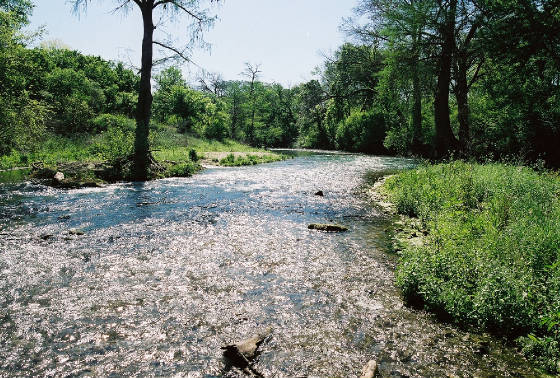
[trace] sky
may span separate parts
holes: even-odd
[[[332,54],[345,40],[345,34],[338,30],[343,18],[350,16],[357,0],[225,0],[210,10],[219,17],[213,28],[204,33],[204,40],[212,46],[209,50],[198,48],[193,51],[191,58],[197,65],[185,64],[182,68],[186,77],[193,81],[200,71],[199,66],[210,72],[218,72],[227,80],[238,80],[246,62],[261,65],[261,81],[274,82],[290,87],[313,78],[312,70],[324,62],[323,54]],[[139,12],[134,9],[127,14],[111,12],[116,2],[112,0],[93,0],[86,11],[78,15],[73,14],[71,4],[66,0],[35,0],[35,7],[31,21],[31,28],[45,27],[47,32],[42,41],[56,40],[85,54],[97,55],[109,60],[117,60],[139,67],[141,49],[142,23]],[[165,28],[174,35],[186,37],[185,22],[189,18],[183,17],[180,23],[171,24]]]

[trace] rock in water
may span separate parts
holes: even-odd
[[[320,190],[315,193],[316,196],[319,196],[323,197],[324,195],[323,191]]]
[[[343,232],[348,231],[348,228],[344,226],[335,224],[310,224],[307,229],[314,230],[330,232]]]
[[[377,372],[378,366],[376,361],[371,359],[363,369],[360,378],[374,378]]]
[[[224,356],[235,366],[239,368],[249,375],[253,375],[258,377],[262,377],[262,375],[253,369],[250,361],[256,357],[258,348],[264,341],[270,337],[272,330],[268,329],[265,333],[258,334],[234,344],[227,345],[221,348],[224,350]]]

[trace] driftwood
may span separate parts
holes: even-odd
[[[377,362],[374,360],[370,360],[363,369],[360,378],[374,378],[376,375],[378,368]]]
[[[224,350],[224,355],[231,364],[232,365],[240,369],[250,376],[263,377],[263,375],[261,374],[252,367],[252,361],[258,354],[257,352],[260,345],[271,336],[272,330],[270,329],[262,333],[257,334],[249,338],[236,343],[227,345],[221,348]]]

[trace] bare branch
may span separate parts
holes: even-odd
[[[173,52],[178,56],[184,60],[188,62],[191,62],[191,59],[185,55],[184,51],[180,51],[174,47],[163,43],[158,41],[153,41],[152,43],[159,46],[169,50]]]
[[[194,13],[186,8],[179,2],[175,0],[161,0],[157,1],[153,4],[152,9],[154,9],[159,6],[161,5],[168,4],[174,5],[176,8],[180,9],[194,18],[200,23],[204,22],[205,21],[205,17],[201,15],[198,15]]]

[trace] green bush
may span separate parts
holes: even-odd
[[[0,156],[9,154],[14,150],[26,154],[38,148],[45,136],[45,120],[49,113],[46,105],[40,102],[30,99],[26,94],[11,101],[5,97],[0,95]]]
[[[199,164],[191,162],[185,162],[173,165],[167,168],[165,176],[168,177],[189,177],[201,169]]]
[[[336,143],[338,148],[347,151],[354,151],[370,153],[385,153],[386,150],[383,144],[386,132],[386,126],[383,114],[373,109],[366,112],[355,110],[351,113],[349,117],[339,124],[336,133]]]
[[[135,121],[124,116],[119,115],[105,114],[101,114],[91,121],[95,132],[100,133],[108,130],[112,128],[116,128],[133,132],[135,128]]]
[[[388,179],[384,187],[400,213],[419,217],[423,226],[427,228],[429,235],[422,246],[408,246],[402,252],[397,270],[397,281],[407,300],[458,322],[472,324],[512,338],[533,333],[533,339],[525,338],[528,352],[547,351],[547,355],[538,357],[550,362],[549,366],[555,366],[559,358],[558,309],[560,305],[560,178],[555,174],[535,172],[530,168],[496,164],[482,165],[455,162],[450,164],[428,166],[401,173]]]
[[[191,148],[188,153],[189,160],[194,161],[192,162],[197,162],[199,159],[199,157],[196,151],[196,150]]]
[[[253,155],[249,154],[245,156],[237,156],[236,158],[234,154],[229,154],[224,158],[219,161],[220,166],[244,166],[260,164],[265,163],[269,163],[277,161],[286,159],[286,156],[277,154]]]
[[[111,161],[123,158],[132,154],[134,146],[134,131],[135,125],[134,121],[123,116],[117,116],[105,114],[97,117],[92,121],[95,127],[102,131],[95,142],[92,147],[92,152],[103,159]]]

